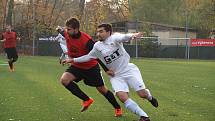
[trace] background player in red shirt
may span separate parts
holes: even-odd
[[[6,32],[3,33],[1,38],[2,38],[1,42],[3,42],[3,44],[4,50],[7,55],[9,67],[10,71],[14,71],[14,65],[13,63],[17,61],[18,57],[18,55],[16,49],[16,45],[17,39],[20,39],[17,36],[16,32],[15,32],[11,30],[11,26],[9,25],[7,25],[6,28]]]
[[[76,83],[77,82],[83,79],[85,84],[94,87],[112,104],[115,109],[115,116],[121,116],[122,114],[122,110],[120,106],[117,102],[112,92],[107,89],[104,85],[104,83],[99,66],[97,60],[91,60],[91,61],[83,63],[73,63],[62,75],[62,76],[60,80],[62,84],[67,89],[74,95],[83,100],[82,108],[81,112],[85,111],[93,102],[93,99],[88,97],[78,86]],[[79,31],[80,24],[78,20],[75,18],[71,18],[66,21],[66,28],[64,32],[64,37],[65,37],[68,50],[68,53],[69,57],[73,58],[82,56],[88,54],[93,47],[94,43],[95,43],[89,35],[83,32]],[[108,70],[105,65],[101,62],[100,63],[106,72],[108,72]]]

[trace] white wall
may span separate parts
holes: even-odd
[[[152,32],[154,35],[159,37],[159,41],[161,44],[162,45],[186,45],[186,39],[168,39],[171,38],[185,38],[186,34],[185,36],[186,33],[184,31],[174,30],[171,30],[167,31],[154,31]],[[188,32],[188,38],[196,38],[196,33],[192,32]]]
[[[186,36],[186,32],[184,31],[175,30],[171,30],[170,33],[170,38],[185,38]],[[188,38],[196,38],[196,33],[194,32],[189,32],[188,30]]]

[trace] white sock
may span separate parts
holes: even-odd
[[[130,98],[128,99],[124,102],[126,108],[130,110],[132,112],[138,115],[139,116],[149,117],[148,116],[137,104],[138,103],[136,103],[131,99]]]
[[[145,89],[147,93],[148,96],[147,97],[148,100],[152,100],[152,96],[149,90],[150,89]]]

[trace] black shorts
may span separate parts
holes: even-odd
[[[4,49],[6,54],[7,54],[7,58],[10,59],[17,59],[18,58],[18,54],[17,53],[16,48],[6,48]]]
[[[77,79],[73,81],[78,82],[82,80],[83,80],[85,84],[91,86],[95,87],[104,86],[104,83],[103,78],[100,71],[99,65],[97,63],[97,65],[87,70],[82,69],[72,66],[71,66],[64,72],[68,72],[73,74],[76,78]]]

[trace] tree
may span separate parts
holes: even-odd
[[[186,18],[187,16],[188,20],[187,18],[188,27],[193,28],[194,28],[205,31],[210,31],[214,29],[215,23],[215,9],[214,11],[215,5],[215,0],[130,0],[129,7],[130,13],[131,11],[130,17],[129,15],[130,20],[136,20],[159,23],[168,24],[179,26],[185,26]]]
[[[6,24],[8,25],[12,25],[12,20],[14,5],[14,0],[9,0],[8,5],[7,13],[6,18]]]
[[[0,9],[0,13],[1,17],[0,15],[0,21],[2,28],[4,27],[6,15],[7,11],[6,13],[7,9],[6,11],[7,7],[8,0],[1,0]]]
[[[177,5],[180,5],[180,0],[144,0],[133,0],[135,1],[130,1],[130,8],[131,12],[130,17],[131,20],[138,20],[152,22],[170,24],[179,24],[176,22],[177,18],[177,10],[178,10],[180,6]]]
[[[80,0],[79,5],[80,12],[80,16],[79,19],[81,19],[83,15],[85,6],[85,0]]]

